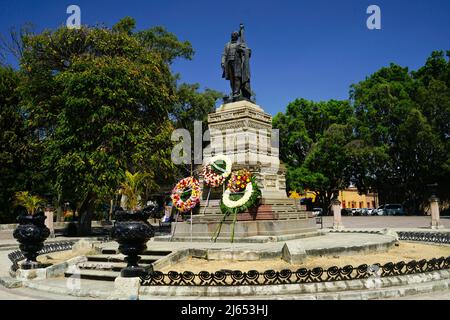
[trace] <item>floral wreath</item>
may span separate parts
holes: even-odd
[[[203,167],[202,175],[204,179],[205,184],[213,188],[215,188],[223,184],[226,178],[230,175],[231,171],[232,162],[230,158],[224,155],[219,155],[210,159],[208,163]]]
[[[261,195],[261,192],[258,187],[255,177],[246,169],[243,169],[232,173],[228,181],[227,188],[223,194],[220,204],[220,207],[223,214],[223,217],[214,235],[214,241],[216,240],[220,233],[221,226],[228,216],[232,214],[233,218],[231,241],[234,242],[234,227],[237,220],[237,214],[244,212],[253,207],[257,206]]]
[[[177,210],[183,213],[187,212],[195,208],[200,201],[201,190],[200,185],[197,179],[193,177],[188,177],[179,181],[173,189],[171,196],[172,201]]]

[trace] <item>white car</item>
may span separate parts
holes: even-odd
[[[379,207],[378,208],[376,211],[377,215],[381,216],[385,215],[385,212],[384,205]]]

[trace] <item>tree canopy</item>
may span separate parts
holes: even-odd
[[[274,127],[280,129],[280,145],[282,158],[288,165],[287,183],[291,190],[301,191],[305,189],[316,190],[322,205],[326,207],[329,203],[329,191],[335,188],[344,188],[353,183],[362,193],[373,189],[379,193],[381,202],[393,202],[402,203],[413,213],[423,211],[430,195],[427,185],[438,181],[441,200],[450,199],[449,177],[450,149],[449,137],[450,111],[450,63],[443,51],[434,51],[423,66],[414,72],[395,64],[382,68],[362,81],[350,87],[350,101],[333,101],[316,103],[299,98],[287,106],[286,113],[278,113],[273,120]]]
[[[82,26],[79,30],[62,27],[37,34],[25,33],[21,40],[23,48],[20,63],[20,70],[14,71],[9,68],[2,68],[0,88],[2,120],[2,127],[11,127],[10,132],[2,132],[2,156],[4,175],[1,180],[2,186],[2,212],[8,207],[15,191],[24,190],[47,194],[55,200],[58,206],[68,200],[80,214],[80,232],[88,234],[95,205],[100,202],[108,203],[117,193],[128,172],[143,172],[145,176],[145,194],[156,191],[161,183],[166,183],[176,176],[177,170],[171,160],[171,132],[181,123],[185,124],[195,118],[202,120],[215,104],[220,94],[214,90],[199,91],[199,85],[177,84],[178,76],[172,73],[170,66],[176,58],[191,59],[194,52],[189,41],[182,41],[162,27],[155,27],[145,30],[136,31],[134,18],[126,17],[111,28]],[[18,167],[22,161],[31,164],[33,180],[45,179],[48,183],[42,191],[32,187],[27,178],[21,185],[16,175],[21,173],[30,174],[26,170]],[[23,156],[25,147],[35,162],[26,161]]]
[[[287,180],[288,190],[303,191],[307,189],[315,191],[325,207],[330,203],[333,191],[344,186],[350,178],[348,173],[349,157],[345,147],[351,135],[351,131],[347,124],[352,114],[352,110],[349,102],[332,100],[318,103],[302,99],[298,99],[288,105],[286,113],[278,113],[273,120],[274,127],[280,130],[280,158],[288,165]]]

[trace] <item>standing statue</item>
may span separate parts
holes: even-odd
[[[247,47],[244,38],[244,25],[240,23],[240,32],[234,31],[231,35],[231,41],[226,44],[222,55],[221,64],[223,72],[222,77],[230,81],[232,93],[232,101],[237,101],[245,99],[247,100],[251,100],[252,93],[250,85],[250,75],[249,60],[251,56],[251,49]]]

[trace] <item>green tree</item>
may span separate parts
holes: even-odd
[[[349,186],[351,177],[351,169],[349,157],[349,151],[347,146],[352,138],[351,127],[347,125],[336,124],[332,124],[324,133],[317,143],[314,144],[307,156],[300,170],[299,178],[305,187],[316,192],[319,202],[325,210],[328,210],[335,191],[340,190]]]
[[[54,182],[60,201],[69,200],[75,203],[80,215],[80,234],[89,233],[95,202],[112,198],[127,170],[134,171],[138,169],[152,177],[146,186],[156,189],[157,183],[173,173],[174,169],[170,157],[170,135],[173,127],[169,119],[169,113],[176,100],[173,77],[169,69],[167,57],[143,44],[139,38],[130,32],[133,25],[129,19],[112,29],[92,28],[68,29],[64,27],[25,38],[25,50],[21,65],[26,79],[23,91],[30,126],[42,132],[38,142],[43,148],[42,160],[46,168],[51,168],[50,177]]]
[[[351,141],[352,133],[348,124],[352,116],[352,109],[349,102],[333,100],[325,102],[313,102],[302,99],[298,99],[288,105],[286,113],[278,113],[273,120],[273,126],[280,130],[280,152],[281,160],[287,164],[287,184],[288,190],[303,191],[307,189],[316,192],[318,201],[327,210],[334,190],[348,185],[350,177],[348,171],[348,152],[346,145]]]
[[[411,72],[407,69],[394,64],[379,70],[365,80],[351,87],[351,100],[355,110],[354,133],[360,144],[360,148],[355,148],[352,153],[354,166],[353,178],[360,190],[375,189],[379,192],[381,202],[403,202],[411,212],[420,212],[427,202],[429,194],[426,188],[427,183],[439,181],[444,190],[444,197],[448,197],[448,150],[448,128],[449,102],[448,77],[449,71],[448,64],[442,52],[434,52],[423,67],[416,72]]]
[[[171,64],[175,59],[180,58],[191,60],[194,54],[194,51],[190,42],[186,41],[182,42],[174,34],[169,32],[163,26],[156,26],[149,29],[140,31],[134,34],[136,37],[143,46],[149,51],[158,53],[166,63]]]
[[[198,84],[190,84],[182,83],[177,88],[177,100],[171,112],[171,118],[176,129],[181,128],[189,131],[191,138],[191,148],[192,152],[191,157],[191,163],[189,163],[179,167],[179,176],[184,177],[191,174],[193,172],[195,165],[195,159],[200,157],[202,155],[194,155],[195,151],[203,152],[203,148],[210,142],[203,141],[203,134],[208,128],[208,114],[214,112],[216,103],[219,98],[223,97],[223,94],[217,91],[211,89],[207,89],[202,92],[199,91],[200,85]],[[194,139],[201,139],[202,142],[201,149],[195,150],[194,147]],[[197,130],[197,132],[194,131],[194,125],[195,121],[200,121],[201,125]],[[199,135],[196,138],[195,134]]]
[[[20,82],[20,74],[9,67],[0,67],[0,128],[2,128],[0,135],[0,223],[9,223],[14,222],[11,206],[15,191],[27,188],[26,181],[29,174],[27,170],[29,157],[29,134],[25,123],[25,119],[23,111],[20,107],[20,99],[18,89]]]
[[[302,99],[297,99],[288,105],[285,113],[278,113],[273,119],[273,127],[280,130],[280,153],[282,160],[291,165],[298,166],[302,164],[314,143],[320,139],[331,124],[346,124],[348,120],[352,115],[352,109],[348,101],[342,101],[332,100],[325,102],[315,102]]]
[[[450,200],[450,103],[450,50],[444,55],[444,51],[434,51],[427,60],[424,66],[417,71],[412,73],[413,77],[417,80],[415,90],[413,93],[413,98],[417,102],[419,109],[430,125],[433,132],[438,138],[438,143],[442,151],[442,156],[439,164],[436,168],[439,172],[438,176],[434,177],[435,181],[439,183],[439,197],[444,201]]]
[[[202,121],[204,131],[207,127],[208,114],[214,112],[216,103],[219,99],[223,97],[223,93],[211,89],[207,89],[202,92],[199,92],[200,84],[192,84],[182,83],[177,88],[177,101],[172,109],[171,116],[174,121],[175,128],[184,128],[193,133],[194,127],[194,121]]]

